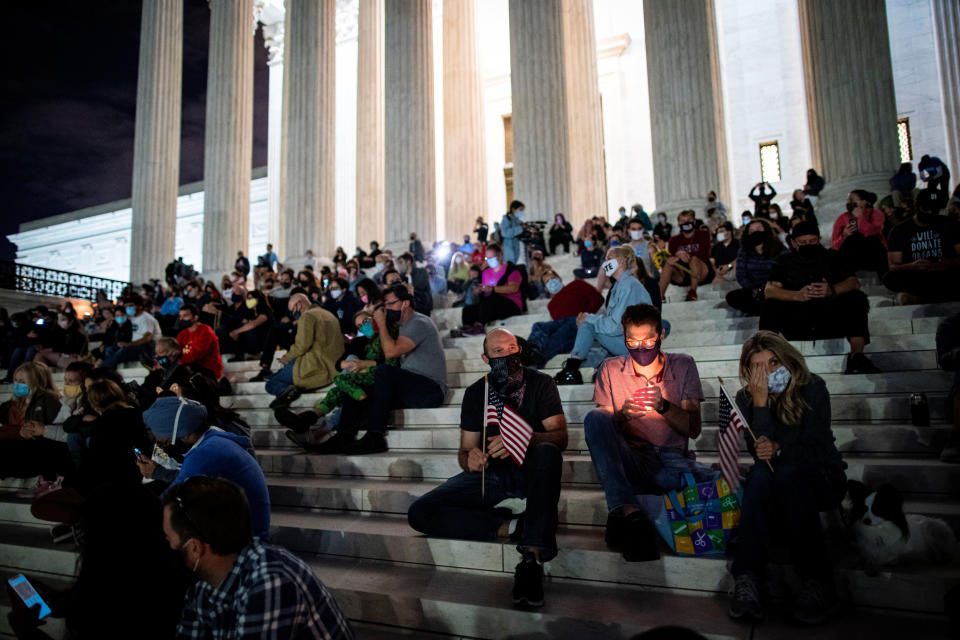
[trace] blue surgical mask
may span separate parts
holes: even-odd
[[[14,396],[19,397],[25,397],[30,394],[30,390],[28,385],[24,383],[16,382],[13,385],[13,390]]]
[[[486,261],[488,265],[491,269],[496,269],[500,266],[500,262],[498,258],[494,257],[487,257]]]
[[[555,295],[560,292],[563,287],[562,280],[554,278],[548,281],[545,286],[547,290],[551,295]]]
[[[609,245],[611,248],[614,247],[620,246],[620,242],[615,238],[610,241]]]
[[[591,240],[586,240],[584,243],[585,247],[589,249],[590,248],[591,248],[593,243],[592,242]]]
[[[523,220],[524,214],[523,210],[519,210],[515,214],[518,220]]]
[[[123,315],[118,315],[120,316],[116,316],[115,321],[119,324],[123,324],[127,321],[127,317]]]
[[[132,316],[136,315],[136,308],[131,306],[127,306],[125,309],[126,313],[128,316]]]
[[[768,391],[771,393],[780,393],[785,390],[790,380],[790,372],[785,366],[781,366],[777,369],[768,375]]]
[[[368,320],[362,324],[358,331],[359,334],[365,337],[370,338],[374,337],[374,331],[372,321]]]

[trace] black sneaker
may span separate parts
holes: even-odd
[[[80,527],[74,524],[63,523],[55,526],[51,529],[51,534],[54,544],[72,544],[79,547],[82,542],[82,531]]]
[[[532,552],[524,552],[520,563],[516,567],[512,601],[515,606],[531,608],[542,607],[544,603],[543,578],[543,566],[536,559]]]
[[[268,380],[272,375],[272,371],[268,368],[261,368],[260,372],[255,376],[250,379],[249,382],[264,382]]]
[[[343,452],[348,455],[362,455],[386,452],[388,448],[384,434],[376,431],[367,431],[363,437],[345,446]]]
[[[307,445],[307,450],[311,453],[323,455],[335,455],[345,453],[345,448],[356,443],[351,439],[349,440],[340,436],[341,435],[336,433],[323,443],[318,445],[310,444]],[[306,440],[307,436],[302,437]]]
[[[728,614],[732,619],[748,621],[761,621],[764,615],[756,580],[752,573],[747,572],[735,577],[734,597],[728,610]]]
[[[575,364],[571,363],[571,359],[568,359],[561,371],[557,373],[554,379],[557,385],[579,385],[583,384],[583,379],[579,367],[580,361],[574,361]]]
[[[315,411],[306,411],[299,413],[295,413],[286,407],[279,407],[274,412],[274,417],[280,424],[287,427],[296,433],[306,433],[310,427],[316,424],[319,419]]]
[[[622,552],[625,538],[625,527],[624,516],[612,513],[608,515],[605,533],[605,541],[607,546],[611,551]]]
[[[855,374],[859,373],[864,374],[882,373],[883,372],[869,360],[866,355],[862,353],[848,356],[847,366],[844,374]]]
[[[295,386],[293,386],[282,394],[278,396],[270,403],[269,408],[274,409],[287,406],[299,398],[303,390]]]
[[[837,607],[837,599],[832,589],[828,589],[821,581],[813,579],[805,580],[794,605],[793,616],[796,621],[809,625],[816,625],[823,624],[827,619],[829,615]]]
[[[624,536],[622,554],[624,559],[630,562],[643,562],[660,560],[657,534],[649,520],[642,511],[634,511],[623,518]]]
[[[236,354],[227,361],[229,363],[235,363],[242,362],[246,361],[246,357],[241,353]]]

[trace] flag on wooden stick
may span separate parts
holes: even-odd
[[[488,399],[485,417],[485,425],[497,425],[504,446],[517,465],[522,466],[526,452],[533,434],[533,429],[517,412],[507,405],[503,401],[492,387],[488,387]]]

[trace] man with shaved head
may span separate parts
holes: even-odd
[[[464,471],[415,501],[409,508],[408,519],[411,527],[430,536],[476,540],[494,540],[503,535],[518,543],[517,550],[523,556],[516,568],[512,602],[520,607],[539,607],[543,605],[543,563],[557,556],[556,535],[563,452],[567,444],[566,422],[557,387],[551,377],[523,366],[520,347],[515,336],[504,328],[489,331],[484,341],[482,360],[491,367],[489,373],[466,389],[461,408],[461,439],[457,460]]]
[[[304,390],[316,389],[330,384],[337,373],[336,361],[344,352],[344,343],[338,319],[328,311],[318,306],[313,306],[309,298],[300,292],[289,297],[288,308],[297,323],[296,337],[293,345],[280,360],[283,367],[266,382],[266,392],[278,397],[270,404],[271,408],[288,405],[301,395]]]

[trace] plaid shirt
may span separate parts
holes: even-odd
[[[301,560],[283,548],[267,544],[257,538],[239,554],[231,573],[216,590],[206,582],[197,581],[186,595],[185,604],[177,630],[177,639],[228,640],[352,640],[354,636],[350,626],[336,602],[321,582]]]

